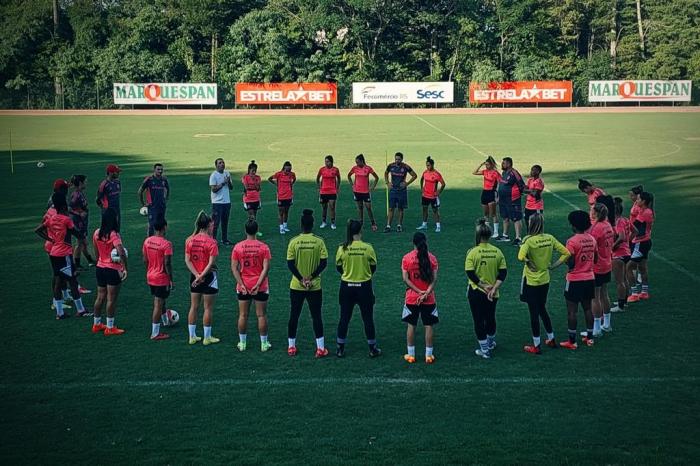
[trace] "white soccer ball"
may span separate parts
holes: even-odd
[[[111,252],[111,261],[115,263],[119,263],[121,262],[121,258],[117,249],[115,247]],[[124,248],[124,252],[126,257],[128,257],[128,252],[126,248]]]
[[[144,206],[139,210],[140,215],[145,216],[149,215],[148,214],[148,207]]]
[[[40,161],[38,162],[37,163],[37,168],[41,168],[45,167],[45,166],[44,162]]]
[[[175,310],[169,309],[162,314],[161,318],[161,322],[163,326],[173,326],[179,322],[179,314]]]

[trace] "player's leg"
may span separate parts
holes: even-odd
[[[239,343],[236,345],[240,352],[246,350],[247,340],[247,324],[249,311],[251,304],[251,300],[249,295],[239,295],[238,303],[239,311],[237,324],[239,337]]]
[[[586,343],[590,345],[587,341],[592,341],[594,332],[594,317],[592,311],[592,298],[587,297],[582,300],[581,304],[583,309],[586,323],[587,333],[587,339]]]
[[[477,355],[485,358],[489,358],[490,354],[487,337],[486,325],[485,306],[486,296],[483,292],[474,290],[470,288],[468,292],[468,300],[473,320],[475,334],[480,347],[475,352]]]
[[[280,234],[286,234],[286,230],[284,228],[284,214],[285,210],[283,206],[278,203],[278,214],[279,230]]]
[[[561,344],[562,347],[570,349],[576,349],[577,339],[577,316],[578,304],[577,302],[566,299],[567,317],[568,341]]]
[[[93,308],[93,323],[92,332],[95,333],[102,332],[106,327],[102,322],[102,317],[103,307],[106,301],[107,291],[106,285],[102,285],[98,283],[96,296]]]
[[[363,201],[361,200],[357,201],[356,202],[356,203],[358,211],[358,218],[361,223],[363,223],[364,219]]]
[[[546,308],[548,296],[549,284],[545,284],[537,287],[538,291],[537,296],[538,300],[537,302],[539,311],[539,315],[545,329],[546,335],[545,343],[552,348],[557,348],[553,327],[550,316]]]
[[[221,222],[221,208],[222,204],[215,203],[212,204],[211,215],[213,223],[213,229],[212,236],[216,241],[218,229]]]
[[[290,316],[288,322],[288,354],[292,356],[296,355],[296,338],[298,326],[298,322],[300,317],[304,301],[305,291],[290,289]]]
[[[323,228],[326,226],[327,222],[327,218],[328,210],[329,206],[328,205],[329,201],[321,198],[320,203],[322,207],[322,222],[320,227]]]
[[[223,204],[222,205],[221,221],[222,243],[229,243],[228,234],[228,226],[231,207],[231,203]]]
[[[406,339],[407,348],[407,352],[404,357],[405,360],[410,363],[415,362],[415,331],[416,325],[407,324]]]
[[[203,316],[203,337],[202,343],[206,345],[218,343],[220,340],[212,335],[213,313],[216,297],[216,292],[210,290],[203,294],[203,305],[204,309]]]
[[[324,333],[322,315],[322,290],[318,290],[316,291],[310,291],[306,292],[306,298],[312,319],[312,324],[316,340],[317,351],[316,352],[316,357],[322,357],[327,355],[328,351],[325,347]]]
[[[375,220],[372,209],[371,201],[365,201],[364,204],[365,208],[366,208],[369,219],[370,219],[372,231],[376,231],[377,230],[377,226]]]
[[[160,327],[163,313],[165,310],[165,298],[162,292],[167,287],[156,287],[152,286],[153,301],[152,324],[151,340],[160,340],[169,338],[170,335],[160,332]]]
[[[398,233],[403,231],[403,227],[404,215],[405,208],[399,208],[398,211],[397,229]]]
[[[608,287],[607,282],[601,285],[600,290],[600,294],[599,303],[601,310],[603,314],[603,318],[602,322],[601,329],[607,331],[611,331],[612,329],[611,325],[610,302],[608,291]]]
[[[433,325],[424,325],[424,334],[426,351],[425,358],[427,363],[432,363],[434,360],[433,352],[434,344],[434,329]]]
[[[354,290],[349,287],[347,283],[341,282],[339,290],[339,300],[340,314],[337,332],[337,346],[336,355],[341,358],[345,356],[345,347],[349,323],[352,317],[352,314],[357,301],[355,295]]]
[[[385,232],[390,232],[392,228],[392,225],[395,211],[395,207],[391,204],[391,199],[390,201],[390,205],[387,214],[387,219],[386,223]]]
[[[484,303],[485,305],[485,326],[487,334],[487,341],[489,346],[489,350],[492,351],[497,347],[496,338],[497,325],[496,320],[496,310],[498,299],[494,298],[491,302],[487,298]]]
[[[261,342],[261,351],[268,351],[271,347],[268,338],[268,321],[266,312],[268,295],[259,292],[257,296],[254,300],[256,312],[258,330]]]
[[[118,335],[124,333],[124,329],[119,329],[115,324],[115,319],[117,308],[117,302],[121,286],[121,282],[117,284],[113,281],[108,281],[107,288],[107,294],[106,311],[107,313],[105,335]]]
[[[436,224],[435,232],[440,232],[441,230],[441,221],[439,207],[440,209],[439,199],[435,199],[433,203],[432,208],[434,220]]]
[[[610,309],[611,312],[623,312],[627,299],[627,288],[628,290],[627,274],[625,268],[625,261],[621,258],[615,258],[613,261],[613,268],[612,270],[616,286],[617,304]]]
[[[331,228],[335,229],[336,221],[336,200],[332,199],[328,201],[329,211],[331,223]]]
[[[374,307],[375,297],[373,293],[371,282],[364,282],[359,291],[359,305],[364,326],[365,335],[368,343],[370,357],[376,357],[381,355],[381,350],[377,347],[376,338],[376,330],[374,320]]]
[[[196,336],[196,331],[198,316],[198,310],[201,300],[201,293],[197,292],[190,292],[191,299],[190,308],[188,314],[188,322],[189,344],[194,344],[201,341],[201,337]]]
[[[425,201],[423,197],[421,202],[422,208],[422,221],[421,225],[416,229],[418,230],[426,230],[427,228],[428,209],[428,205]]]
[[[639,269],[641,276],[641,290],[640,299],[649,299],[649,280],[648,259],[644,257],[639,263]]]
[[[497,238],[499,235],[499,222],[497,210],[497,203],[494,201],[488,204],[488,211],[487,218],[492,219],[492,224],[494,228],[494,232],[491,238]]]
[[[591,309],[594,321],[593,332],[593,336],[599,336],[601,332],[602,310],[602,295],[600,286],[596,286],[594,291],[595,295],[591,303]]]

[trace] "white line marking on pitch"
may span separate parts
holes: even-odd
[[[684,274],[696,282],[700,283],[700,276],[692,272],[680,265],[663,256],[657,252],[652,250],[651,254],[677,271]],[[414,116],[416,118],[437,131],[451,138],[456,141],[469,147],[481,155],[488,155],[450,133],[448,133],[418,116]],[[579,207],[570,201],[545,187],[545,191],[551,194],[556,198],[574,209],[579,209]],[[673,143],[662,141],[655,141],[666,143],[675,146],[674,150],[660,155],[649,157],[651,159],[667,157],[680,151],[681,147],[678,145]]]
[[[226,136],[226,134],[220,133],[200,133],[192,135],[195,138],[202,138],[217,137],[221,137]]]
[[[420,378],[342,377],[283,379],[262,378],[258,379],[236,379],[232,378],[203,380],[130,380],[109,382],[23,383],[0,383],[1,390],[56,390],[94,389],[103,388],[180,388],[191,388],[213,386],[241,386],[248,385],[287,386],[310,385],[455,385],[541,385],[561,384],[576,385],[588,383],[597,384],[601,383],[612,384],[644,384],[695,383],[700,382],[700,377],[692,376],[683,377],[486,377],[482,378],[468,377]]]

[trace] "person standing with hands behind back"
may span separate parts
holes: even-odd
[[[209,182],[211,192],[212,214],[213,227],[212,236],[216,241],[218,227],[221,226],[221,240],[224,245],[229,245],[233,244],[228,240],[228,224],[231,207],[230,192],[233,186],[231,180],[231,175],[225,168],[225,163],[223,158],[216,158],[215,165],[216,170],[210,175]]]

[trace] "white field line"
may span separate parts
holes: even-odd
[[[356,377],[328,377],[288,379],[272,378],[247,379],[235,378],[200,380],[196,379],[176,380],[126,380],[106,382],[64,382],[20,383],[0,383],[0,391],[53,390],[143,388],[179,388],[190,389],[199,387],[222,386],[297,386],[320,385],[358,385],[362,386],[383,385],[408,386],[417,385],[536,385],[549,386],[553,384],[578,386],[582,384],[631,385],[667,384],[671,383],[692,384],[700,382],[700,377],[695,376],[671,377],[656,377],[481,377],[446,377],[431,379],[426,378]]]
[[[682,273],[694,281],[700,284],[700,275],[690,271],[684,267],[665,257],[652,249],[651,255],[660,260],[677,271]],[[446,132],[418,116],[414,116],[416,118],[437,131],[460,143],[469,147],[481,155],[486,155],[485,153],[479,150],[472,145],[467,143],[455,136]],[[545,191],[553,195],[554,197],[563,202],[573,209],[577,209],[581,208],[570,201],[545,187]],[[675,146],[674,150],[663,154],[651,157],[651,159],[667,157],[680,151],[681,147],[676,144],[668,142],[668,144]],[[656,141],[660,143],[665,141]]]

